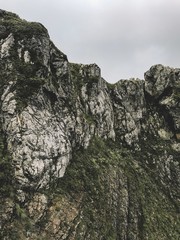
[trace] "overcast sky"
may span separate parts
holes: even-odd
[[[58,48],[66,54],[70,62],[85,63],[97,63],[101,68],[102,76],[109,82],[115,82],[121,79],[126,79],[132,77],[143,78],[143,74],[151,66],[159,63],[175,67],[180,67],[180,0],[30,0],[0,0],[0,8],[17,13],[20,17],[30,21],[34,21],[41,22],[48,30],[51,38]]]

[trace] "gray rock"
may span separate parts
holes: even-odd
[[[121,80],[115,84],[109,84],[101,76],[101,69],[95,64],[77,64],[69,62],[66,55],[56,48],[50,39],[46,29],[40,24],[26,22],[14,14],[0,10],[0,17],[3,17],[0,28],[0,168],[0,192],[2,196],[0,211],[0,238],[4,240],[17,239],[76,239],[80,240],[97,239],[122,239],[126,240],[143,239],[177,239],[177,218],[179,179],[179,170],[180,108],[180,69],[175,69],[161,65],[156,65],[150,68],[145,74],[145,81],[138,79]],[[9,26],[7,20],[12,17],[13,20]],[[17,27],[15,19],[19,22]]]

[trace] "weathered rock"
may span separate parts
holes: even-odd
[[[178,135],[180,131],[180,117],[179,119],[180,113],[180,69],[174,69],[169,67],[165,67],[161,65],[156,65],[152,67],[151,66],[150,70],[145,73],[145,89],[148,94],[155,100],[160,107],[162,112],[170,126],[175,130],[175,133],[178,140]]]
[[[145,75],[145,81],[138,79],[121,80],[115,84],[109,84],[101,76],[100,68],[95,64],[88,65],[69,63],[67,56],[56,48],[50,39],[47,31],[40,23],[30,23],[22,20],[15,14],[0,10],[0,156],[0,192],[2,197],[0,211],[0,238],[4,240],[19,239],[83,239],[117,239],[121,240],[148,239],[178,239],[178,221],[177,216],[179,199],[178,190],[180,185],[179,168],[180,100],[180,69],[175,69],[158,65],[153,66]]]

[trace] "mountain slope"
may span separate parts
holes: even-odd
[[[160,65],[153,66],[145,74],[145,81],[139,79],[121,80],[115,84],[109,84],[101,76],[101,71],[96,64],[85,65],[68,62],[67,56],[56,48],[50,39],[47,31],[40,23],[30,23],[21,19],[15,14],[0,10],[0,112],[1,116],[0,127],[0,191],[1,195],[0,216],[0,239],[106,239],[112,240],[157,239],[179,239],[179,194],[180,110],[180,70]]]

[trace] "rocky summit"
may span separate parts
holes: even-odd
[[[96,64],[84,65],[69,62],[66,55],[55,47],[51,40],[45,27],[39,23],[23,21],[15,14],[0,9],[0,187],[0,239],[5,240],[143,240],[178,240],[180,236],[179,202],[180,184],[180,171],[179,167],[180,153],[180,69],[167,67],[160,65],[152,66],[145,74],[145,80],[137,79],[121,80],[114,84],[107,83],[101,76],[101,70]]]

